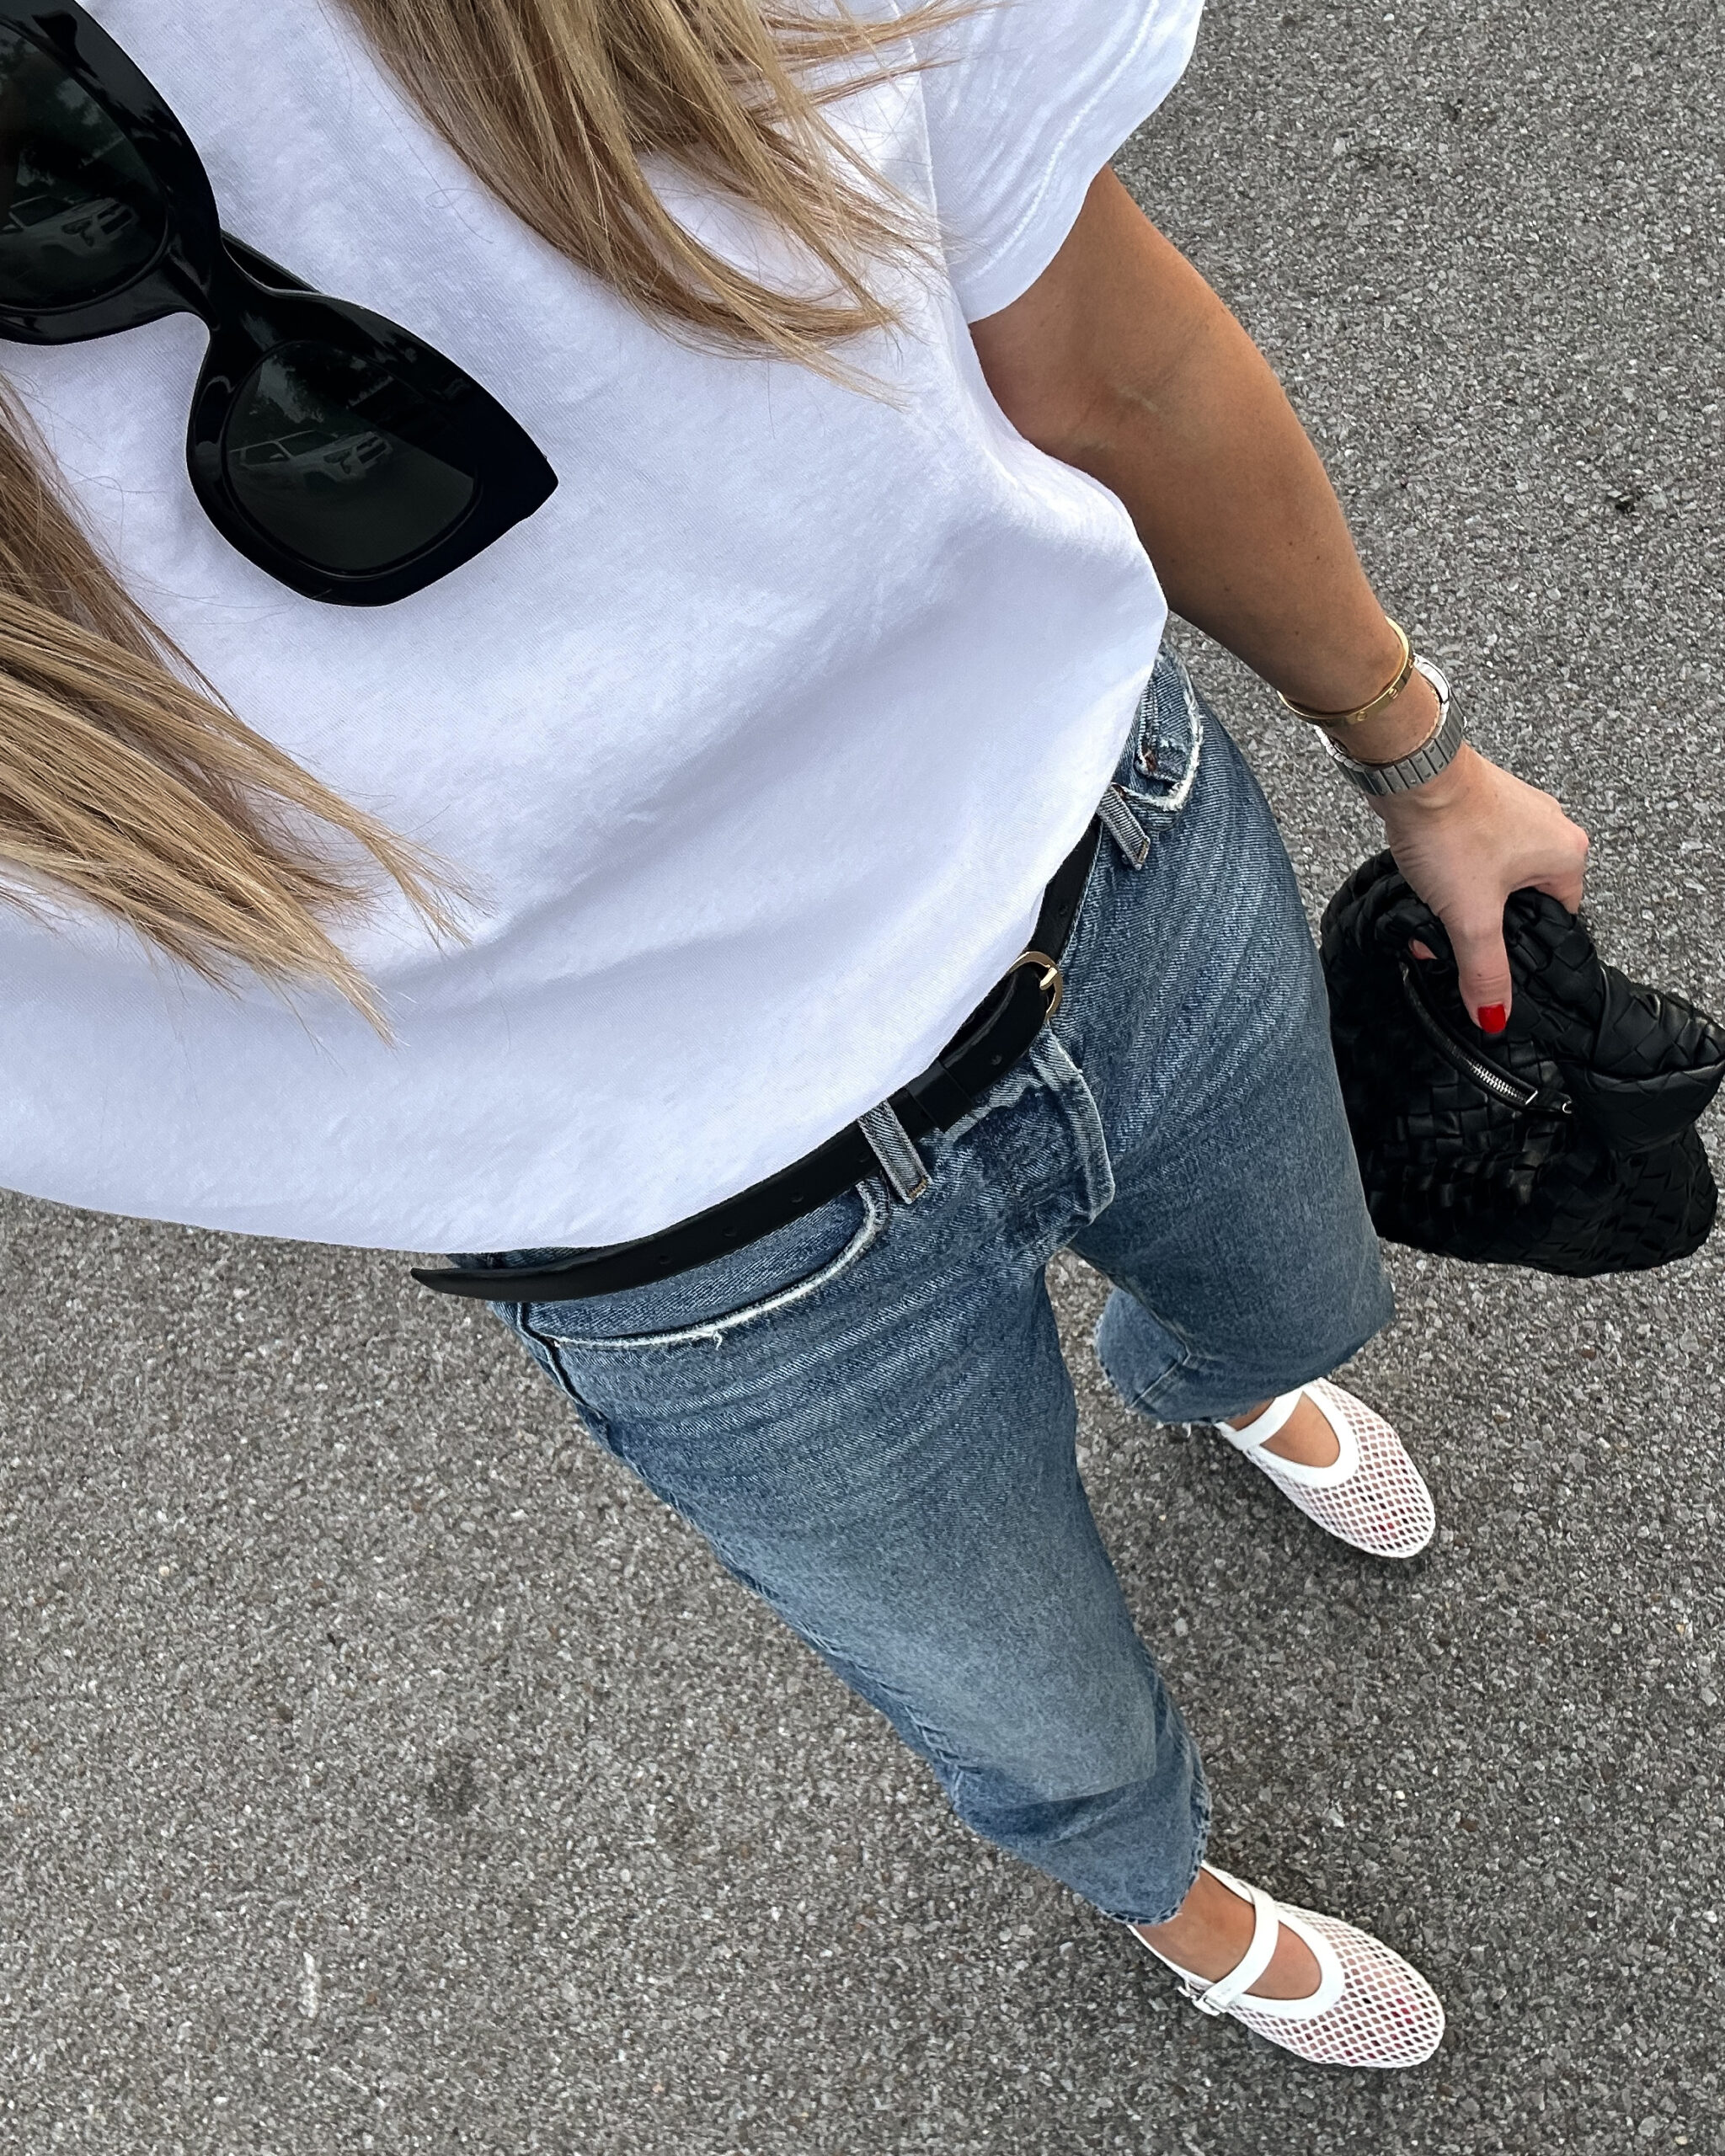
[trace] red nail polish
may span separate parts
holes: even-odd
[[[1478,1015],[1478,1020],[1481,1029],[1488,1035],[1499,1035],[1507,1029],[1508,1014],[1505,1006],[1498,1005],[1481,1007]]]

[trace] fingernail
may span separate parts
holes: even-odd
[[[1482,1007],[1478,1013],[1478,1022],[1482,1031],[1489,1035],[1499,1035],[1506,1030],[1508,1022],[1507,1008],[1500,1004]]]

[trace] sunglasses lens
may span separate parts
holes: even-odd
[[[433,406],[382,366],[322,344],[299,341],[278,348],[254,370],[234,401],[224,440],[224,467],[232,490],[248,515],[271,538],[310,563],[339,573],[356,574],[382,570],[418,553],[458,525],[478,495],[476,478],[429,446],[445,433]]]
[[[88,302],[126,285],[153,262],[164,238],[167,211],[161,194],[145,164],[108,115],[51,56],[15,31],[0,28],[0,305],[24,310]]]

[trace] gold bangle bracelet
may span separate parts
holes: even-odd
[[[1368,769],[1381,770],[1391,762],[1399,763],[1423,753],[1433,746],[1448,723],[1450,715],[1447,704],[1440,699],[1438,712],[1427,734],[1412,748],[1402,751],[1400,756],[1373,762],[1370,760],[1351,759],[1355,762],[1365,761]]]
[[[1290,712],[1306,722],[1329,728],[1345,728],[1357,725],[1381,714],[1397,698],[1409,683],[1414,670],[1414,655],[1408,637],[1399,623],[1386,616],[1401,646],[1399,667],[1389,684],[1369,702],[1348,711],[1322,711],[1303,706],[1278,691],[1279,699]]]

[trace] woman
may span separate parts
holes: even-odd
[[[1426,1489],[1388,1425],[1325,1378],[1391,1315],[1329,1061],[1322,988],[1288,862],[1238,754],[1160,642],[1167,601],[1242,656],[1327,738],[1456,944],[1468,1001],[1489,1033],[1508,1013],[1502,900],[1525,883],[1578,904],[1585,841],[1554,804],[1472,753],[1445,690],[1374,599],[1314,453],[1246,336],[1105,170],[1186,63],[1197,0],[1081,0],[778,19],[752,0],[348,0],[0,8],[0,318],[21,410],[5,451],[1,696],[8,1182],[62,1201],[253,1233],[473,1254],[422,1278],[490,1300],[607,1443],[930,1759],[965,1820],[1134,1927],[1195,1999],[1306,2057],[1381,2068],[1428,2057],[1443,2017],[1423,1980],[1379,1943],[1203,1865],[1208,1798],[1192,1744],[1133,1630],[1075,1472],[1073,1401],[1042,1279],[1053,1251],[1074,1246],[1116,1283],[1097,1344],[1124,1397],[1161,1419],[1210,1420],[1331,1533],[1393,1557],[1430,1536]]]

